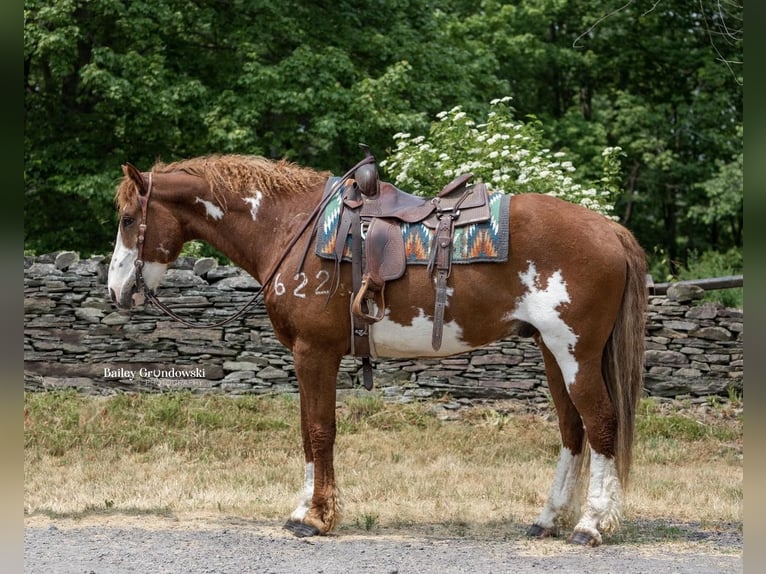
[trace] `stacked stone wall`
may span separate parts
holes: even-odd
[[[107,297],[105,257],[96,257],[80,260],[76,253],[62,253],[25,258],[25,324],[24,335],[25,389],[35,391],[73,387],[91,394],[187,389],[199,393],[208,392],[238,394],[298,392],[292,356],[277,340],[263,306],[254,306],[240,318],[221,328],[190,329],[149,307],[131,312],[115,310]],[[708,303],[682,302],[663,295],[649,298],[645,384],[647,394],[665,397],[724,395],[743,390],[743,311]],[[381,360],[376,363],[375,384],[386,396],[405,398],[443,396],[488,399],[509,398],[547,400],[546,381],[540,352],[530,339],[505,339],[477,351],[439,360]],[[161,299],[184,317],[210,323],[230,316],[253,297],[258,284],[240,268],[218,265],[210,259],[181,259],[169,270],[159,290]],[[343,359],[337,388],[356,388],[358,364],[353,358]]]

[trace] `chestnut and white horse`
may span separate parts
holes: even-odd
[[[622,494],[629,476],[636,406],[642,390],[646,296],[646,256],[630,232],[622,226],[588,209],[546,195],[522,194],[510,200],[510,242],[507,262],[457,265],[451,271],[441,347],[435,352],[431,344],[434,302],[434,283],[425,266],[409,266],[404,276],[386,286],[387,309],[383,320],[370,326],[370,336],[380,357],[439,357],[466,352],[514,335],[533,336],[542,351],[550,392],[557,411],[562,444],[549,498],[528,532],[533,538],[555,535],[561,518],[573,508],[580,475],[589,479],[585,500],[569,541],[595,545],[619,523]],[[321,200],[329,175],[291,163],[249,156],[221,155],[155,165],[146,173],[127,163],[115,197],[119,212],[119,228],[109,270],[108,288],[115,305],[128,309],[159,287],[163,274],[188,240],[204,239],[263,284],[277,276],[280,289],[266,289],[264,302],[278,339],[293,352],[300,397],[302,439],[305,456],[305,482],[300,501],[286,526],[299,536],[329,533],[341,520],[333,463],[337,374],[342,357],[351,353],[349,308],[353,295],[350,263],[339,266],[338,288],[328,296],[327,280],[335,270],[333,262],[306,253],[312,237],[305,224]]]

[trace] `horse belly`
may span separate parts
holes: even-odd
[[[442,343],[438,350],[432,349],[433,321],[423,310],[419,308],[419,314],[408,324],[403,325],[392,320],[387,316],[379,322],[370,326],[370,338],[374,352],[378,357],[393,358],[442,357],[468,352],[478,348],[466,342],[463,338],[463,329],[454,321],[445,322],[443,326]]]

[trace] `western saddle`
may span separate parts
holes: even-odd
[[[435,306],[433,316],[432,346],[435,351],[441,347],[448,278],[451,272],[453,234],[456,227],[490,220],[490,210],[486,186],[482,183],[469,185],[473,174],[462,174],[448,184],[433,198],[420,197],[399,190],[392,184],[380,181],[374,158],[367,147],[361,144],[368,160],[352,172],[353,183],[345,187],[338,227],[334,257],[337,265],[342,259],[347,237],[351,235],[351,258],[354,295],[352,305],[352,353],[362,359],[364,385],[368,390],[372,388],[372,371],[370,360],[369,325],[383,319],[385,312],[385,283],[401,278],[405,273],[407,260],[401,227],[402,223],[423,224],[433,231],[433,237],[427,269],[430,275],[435,275]]]

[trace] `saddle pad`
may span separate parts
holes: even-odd
[[[509,232],[509,203],[512,196],[497,192],[489,194],[490,220],[482,223],[475,223],[455,228],[452,253],[452,264],[464,264],[476,262],[503,262],[508,260]],[[318,256],[328,259],[334,259],[334,254],[339,217],[342,205],[341,201],[347,182],[336,193],[325,208],[318,226],[315,252]],[[434,231],[421,223],[402,223],[400,226],[404,242],[406,259],[407,264],[428,264],[430,257]],[[343,261],[351,261],[351,237],[346,238]]]

